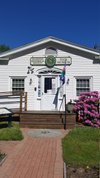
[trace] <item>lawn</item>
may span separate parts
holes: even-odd
[[[23,136],[19,126],[19,124],[12,123],[12,127],[8,128],[8,124],[5,122],[0,122],[0,140],[7,140],[5,141],[12,140],[22,140],[23,138]]]
[[[100,130],[97,128],[86,127],[82,128],[76,128],[70,131],[69,134],[64,137],[62,141],[63,149],[63,153],[64,161],[65,161],[67,165],[76,166],[80,166],[85,167],[83,166],[95,167],[99,167],[100,157]]]

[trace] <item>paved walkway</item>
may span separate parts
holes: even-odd
[[[0,178],[63,178],[63,162],[62,155],[61,142],[61,138],[65,133],[65,131],[62,131],[62,136],[49,138],[35,138],[31,137],[26,133],[30,130],[24,129],[23,130],[23,131],[25,138],[23,141],[19,142],[15,142],[15,145],[11,142],[13,148],[10,149],[13,151],[9,151],[7,158],[0,168]]]

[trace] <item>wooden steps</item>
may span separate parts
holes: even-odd
[[[37,128],[55,128],[57,129],[64,128],[64,122],[63,113],[55,112],[39,112],[35,111],[37,112],[24,112],[21,114],[20,115],[20,126],[22,127]]]
[[[71,114],[68,113],[66,117],[66,129],[71,129],[75,127],[76,127],[76,114],[71,113]]]
[[[43,128],[60,129],[64,129],[64,125],[65,117],[64,112],[52,111],[53,112],[47,111],[27,111],[29,112],[24,112],[20,113],[20,126],[26,128],[24,127],[33,128]],[[66,120],[66,127],[68,128],[72,128],[74,127],[76,122],[75,121],[75,115],[72,114],[70,115],[71,116],[67,115]]]

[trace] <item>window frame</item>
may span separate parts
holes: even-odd
[[[52,56],[57,56],[58,52],[58,50],[54,47],[50,46],[46,48],[45,51],[45,56],[54,55]],[[51,52],[48,51],[51,50]]]
[[[14,76],[10,77],[11,79],[11,86],[10,84],[11,88],[11,91],[14,92],[15,91],[16,93],[16,91],[20,92],[23,91],[24,93],[25,89],[25,77],[21,76]],[[24,80],[24,86],[23,88],[22,86],[23,90],[13,90],[13,79],[20,80]],[[16,86],[15,88],[17,88]],[[21,88],[21,87],[20,86],[20,88]]]
[[[80,89],[84,88],[82,89],[87,88],[88,89],[89,88],[89,91],[81,91],[84,92],[88,92],[92,91],[93,87],[92,83],[94,82],[92,82],[93,78],[92,76],[78,76],[76,77],[75,78],[75,82],[76,80],[75,85],[76,97],[79,97],[81,95],[79,94],[78,96],[77,92],[78,94],[77,90],[78,86],[77,88],[77,82],[78,78],[80,80],[89,80],[89,87],[85,87],[83,86],[84,87],[79,87]]]

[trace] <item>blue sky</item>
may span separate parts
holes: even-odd
[[[4,44],[8,45],[12,48],[14,48],[34,41],[48,36],[53,36],[78,44],[89,47],[93,47],[95,43],[99,44],[100,46],[100,0],[14,0],[10,0],[8,1],[1,1],[0,4],[0,44]]]

